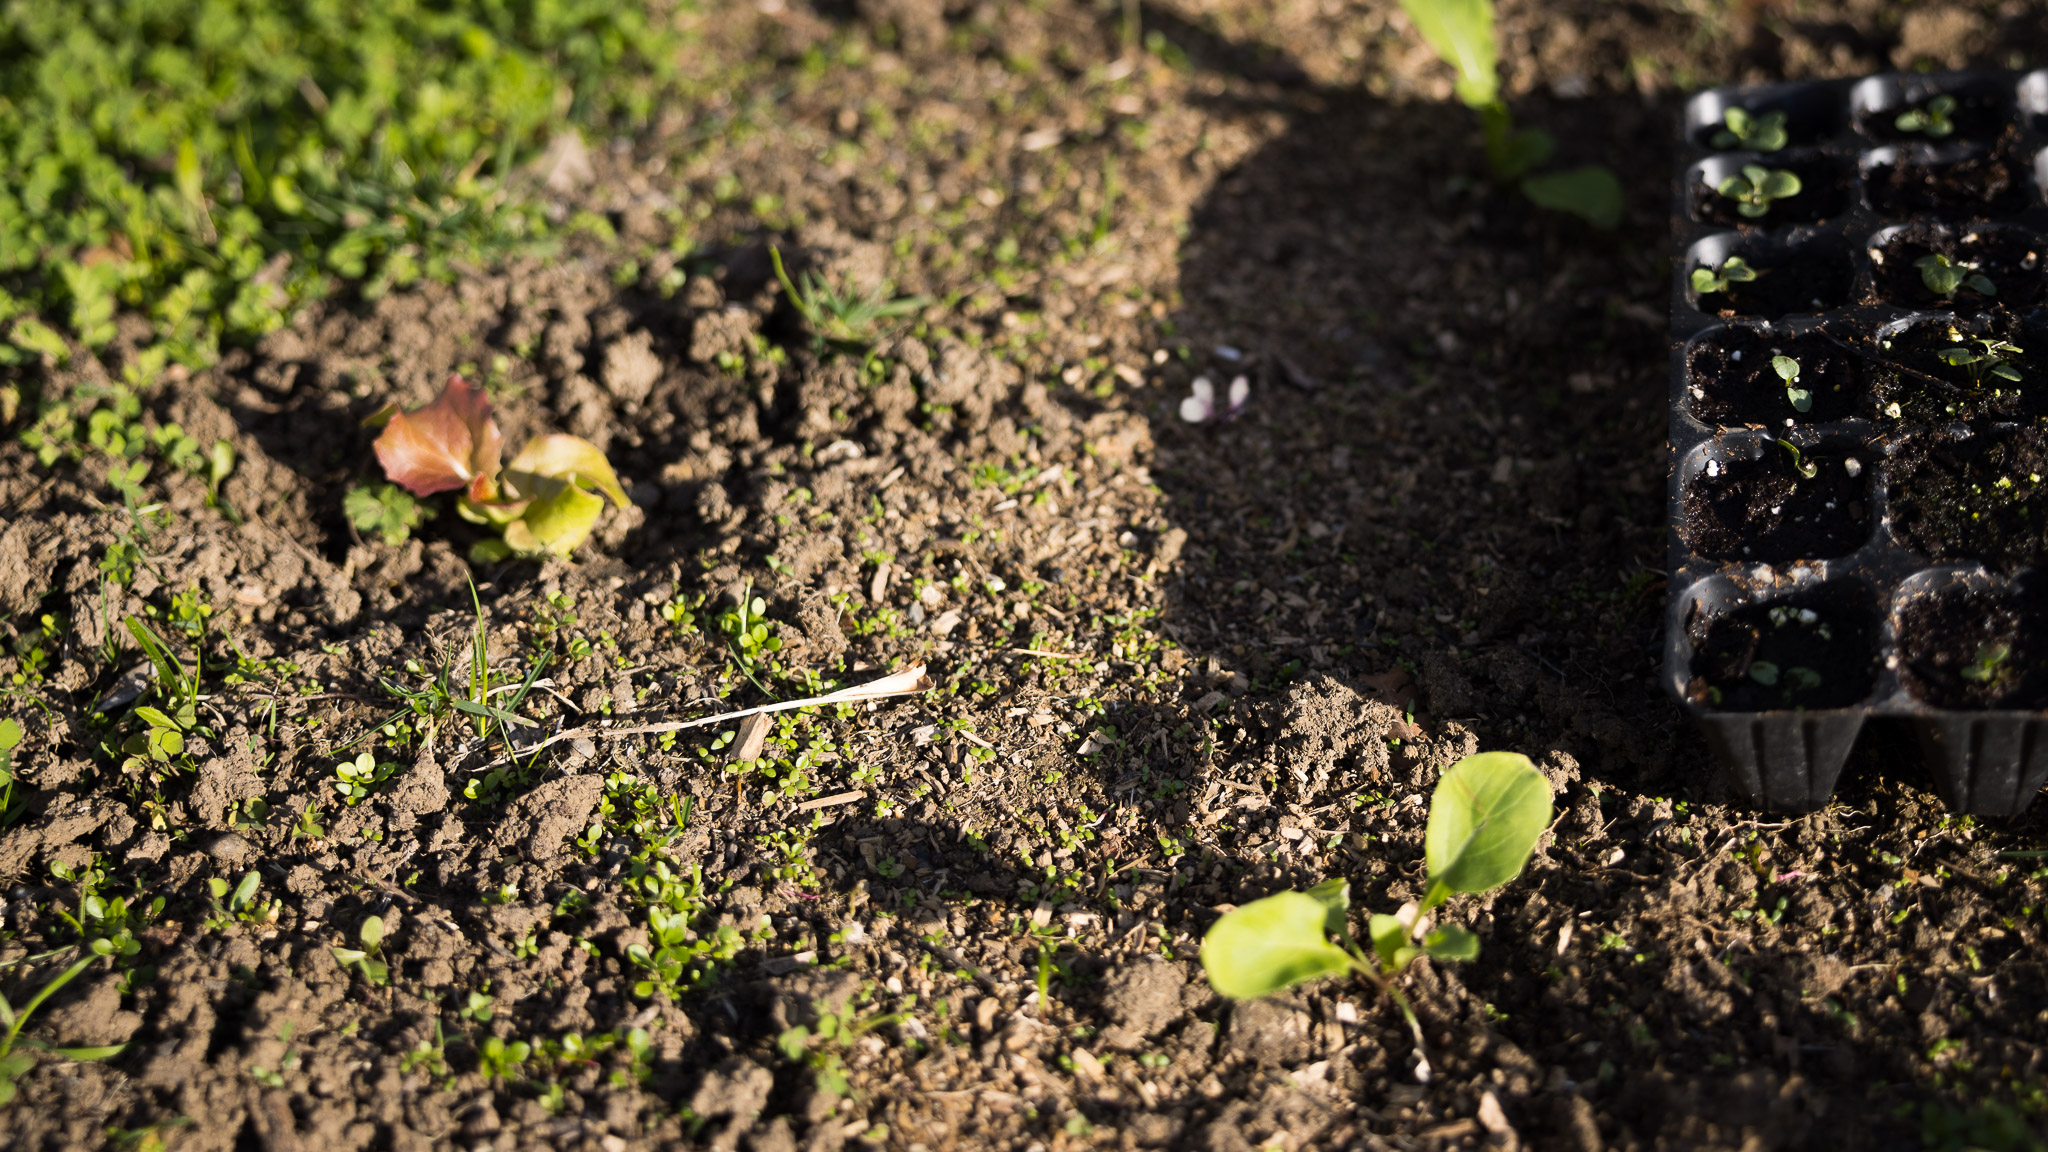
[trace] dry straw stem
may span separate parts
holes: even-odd
[[[921,693],[933,687],[924,664],[917,664],[891,673],[875,681],[824,695],[769,704],[686,721],[670,721],[624,727],[585,727],[561,731],[523,751],[521,755],[531,755],[555,743],[579,738],[620,736],[662,733],[712,725],[756,715],[820,705],[851,703]]]

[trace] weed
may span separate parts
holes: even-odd
[[[794,282],[788,273],[778,247],[770,246],[771,261],[785,296],[810,327],[820,344],[838,344],[863,350],[877,339],[882,323],[917,312],[931,301],[924,297],[890,298],[885,284],[863,294],[832,287],[820,276],[807,270]]]
[[[371,986],[381,987],[389,982],[389,968],[380,956],[385,924],[380,916],[372,915],[365,918],[359,929],[358,937],[361,949],[334,947],[330,949],[337,963],[345,967],[354,967]]]
[[[354,807],[369,796],[372,789],[390,779],[402,769],[402,765],[391,762],[378,762],[370,751],[361,752],[353,761],[340,762],[334,769],[336,779],[335,788],[349,807]]]
[[[34,1067],[35,1057],[27,1051],[16,1051],[17,1047],[46,1051],[77,1061],[91,1061],[109,1058],[123,1051],[127,1045],[96,1047],[53,1047],[19,1035],[29,1019],[49,997],[73,980],[100,957],[95,953],[81,957],[46,983],[18,1011],[4,995],[0,995],[0,1026],[5,1028],[4,1034],[0,1034],[0,1108],[12,1102],[17,1093],[17,1082]]]
[[[741,942],[737,929],[723,924],[701,934],[694,925],[704,906],[702,866],[693,864],[687,879],[675,873],[664,859],[651,860],[636,859],[626,887],[645,904],[650,944],[629,944],[625,959],[644,974],[633,987],[634,995],[644,999],[657,996],[673,1002],[682,992],[706,982],[721,964],[736,956]]]
[[[752,679],[763,661],[782,648],[782,640],[774,634],[778,625],[765,619],[766,603],[761,597],[751,595],[751,585],[747,584],[733,606],[721,613],[718,619],[719,628],[743,673]]]
[[[19,746],[24,734],[18,722],[11,718],[0,718],[0,829],[4,829],[15,822],[26,811],[27,797],[17,797],[15,793],[16,777],[12,768],[13,750]]]
[[[275,923],[282,911],[281,900],[259,901],[260,875],[252,871],[245,874],[231,891],[226,879],[210,878],[207,883],[213,914],[204,922],[209,930],[220,931],[237,922],[261,925]]]
[[[1396,981],[1415,959],[1470,960],[1478,954],[1478,937],[1458,925],[1432,928],[1429,913],[1453,894],[1489,892],[1518,876],[1550,820],[1552,809],[1549,784],[1526,758],[1512,753],[1484,753],[1466,757],[1444,774],[1432,796],[1425,841],[1427,879],[1423,898],[1391,915],[1375,914],[1369,918],[1370,955],[1352,941],[1347,925],[1348,882],[1332,878],[1306,892],[1286,892],[1252,902],[1225,914],[1208,930],[1200,956],[1213,988],[1232,1000],[1261,997],[1309,979],[1350,972],[1363,976],[1399,1004],[1416,1040],[1417,1078],[1426,1082],[1430,1074],[1420,1025]]]
[[[817,1092],[833,1100],[850,1095],[850,1089],[842,1054],[849,1051],[861,1037],[879,1028],[898,1023],[907,1017],[907,1013],[880,1014],[858,1018],[849,1011],[838,1013],[825,1010],[824,1004],[817,1004],[818,1016],[815,1026],[798,1024],[782,1032],[777,1038],[777,1047],[788,1061],[810,1068]]]
[[[410,494],[396,484],[387,482],[374,485],[353,485],[346,491],[343,503],[345,515],[357,530],[364,533],[376,533],[387,546],[395,547],[405,542],[413,530],[426,520],[428,513]]]
[[[511,1078],[520,1072],[533,1052],[532,1046],[528,1041],[515,1040],[508,1042],[497,1037],[488,1037],[478,1047],[478,1072],[484,1076],[496,1080]]]

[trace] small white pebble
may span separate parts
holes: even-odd
[[[1743,359],[1743,354],[1742,350],[1735,350],[1731,352],[1731,361],[1739,362]]]
[[[1845,459],[1843,465],[1846,473],[1851,477],[1855,477],[1859,476],[1862,470],[1862,466],[1857,458],[1851,457]]]

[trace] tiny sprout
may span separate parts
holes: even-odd
[[[1951,296],[1961,287],[1983,296],[1992,296],[1996,294],[1995,284],[1978,270],[1975,264],[1953,262],[1946,255],[1930,254],[1915,261],[1914,267],[1919,270],[1925,287],[1936,296],[1946,298]]]
[[[1974,337],[1969,340],[1979,346],[1973,349],[1966,346],[1945,349],[1936,354],[1948,365],[1967,368],[1972,383],[1981,384],[1987,375],[2016,383],[2022,379],[2021,373],[2009,361],[2025,353],[2023,349],[2003,339]],[[1950,334],[1960,344],[1964,339],[1952,329]]]
[[[1796,411],[1803,413],[1811,409],[1811,395],[1809,390],[1796,387],[1801,377],[1801,367],[1796,359],[1782,355],[1773,356],[1772,367],[1786,386],[1788,400]]]
[[[1726,293],[1732,283],[1756,281],[1759,273],[1738,256],[1730,256],[1717,271],[1703,266],[1694,269],[1691,274],[1691,285],[1696,294],[1703,296],[1713,293]]]
[[[1920,133],[1932,138],[1945,138],[1954,132],[1955,126],[1951,118],[1957,106],[1955,99],[1944,93],[1933,98],[1923,107],[1908,110],[1897,117],[1894,123],[1899,132]]]
[[[1782,110],[1755,115],[1739,107],[1730,107],[1723,113],[1724,128],[1716,132],[1711,142],[1713,147],[1720,149],[1744,148],[1761,152],[1772,152],[1782,149],[1787,144],[1786,115]]]
[[[1994,642],[1980,647],[1972,664],[1960,670],[1962,678],[1973,683],[1986,684],[1993,682],[1998,676],[2002,665],[2011,655],[2010,645]]]
[[[1762,686],[1770,687],[1778,684],[1780,677],[1780,671],[1776,664],[1766,661],[1758,660],[1752,662],[1748,670],[1748,675],[1751,680]]]
[[[1737,213],[1748,218],[1760,218],[1768,213],[1771,201],[1786,199],[1800,194],[1803,186],[1798,176],[1790,171],[1767,169],[1760,165],[1744,165],[1741,174],[1724,179],[1715,190],[1721,195],[1737,201]]]
[[[1784,448],[1791,456],[1794,469],[1800,476],[1811,480],[1818,474],[1818,463],[1804,458],[1800,449],[1789,441],[1778,437],[1775,442]]]
[[[1198,376],[1191,382],[1191,395],[1181,401],[1179,412],[1182,419],[1189,423],[1198,423],[1234,420],[1241,414],[1248,401],[1249,382],[1246,376],[1238,375],[1229,384],[1228,405],[1219,411],[1214,384],[1205,376]]]

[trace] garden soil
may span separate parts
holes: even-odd
[[[6,1148],[903,1149],[2038,1148],[2048,1021],[2042,808],[2007,826],[1953,817],[1879,724],[1824,811],[1776,815],[1727,803],[1700,738],[1656,685],[1664,601],[1668,146],[1682,93],[1701,83],[2041,59],[2043,15],[2034,5],[1507,3],[1500,23],[1516,114],[1560,139],[1560,160],[1613,164],[1629,192],[1623,227],[1602,234],[1485,182],[1474,123],[1390,3],[1136,4],[1136,48],[1120,4],[765,0],[695,13],[692,70],[731,81],[638,140],[563,142],[542,178],[577,237],[558,253],[371,300],[339,299],[149,395],[149,416],[237,450],[225,484],[160,474],[138,514],[82,469],[0,448],[0,583],[25,811],[0,837],[0,987],[21,1006],[126,899],[135,954],[93,965],[34,1015],[25,1035],[52,1045],[126,1045],[99,1062],[42,1053],[0,1118]],[[1480,937],[1479,958],[1408,975],[1427,1057],[1387,999],[1344,980],[1234,1006],[1210,993],[1196,958],[1205,927],[1233,904],[1342,875],[1357,907],[1386,912],[1420,895],[1427,796],[1440,771],[1479,748],[1527,753],[1555,786],[1559,818],[1520,880],[1443,910]],[[376,477],[364,420],[386,403],[423,404],[455,370],[486,384],[512,443],[558,428],[600,443],[633,496],[569,562],[468,564],[477,531],[445,508],[396,546],[351,528],[342,493]],[[123,621],[149,618],[187,654],[203,600],[207,665],[187,771],[123,770],[124,697],[158,698]],[[459,711],[378,731],[445,664],[462,696],[479,619],[500,704],[546,653],[518,740],[594,728],[511,761]],[[918,696],[661,735],[609,731],[806,695],[921,662],[934,686]],[[771,244],[800,278],[926,300],[858,341],[824,342],[775,281]],[[710,954],[660,988],[635,960],[668,923],[675,909]],[[1236,420],[1181,419],[1195,377],[1250,387]],[[757,596],[782,648],[748,656],[718,621]],[[333,769],[366,749],[395,772],[351,807]],[[377,915],[388,983],[339,961]],[[208,881],[260,880],[240,916]],[[91,384],[76,366],[34,384]]]

